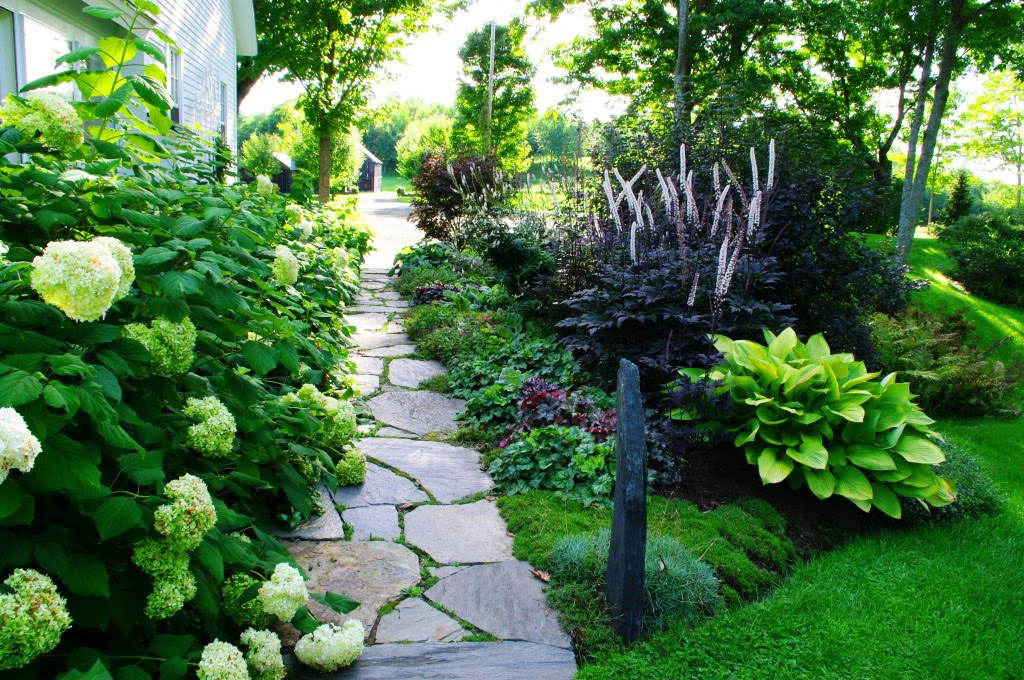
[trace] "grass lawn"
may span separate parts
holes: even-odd
[[[385,173],[382,177],[381,190],[387,192],[396,192],[399,187],[403,188],[403,190],[407,192],[411,191],[411,184],[403,177],[397,174]]]
[[[679,628],[661,633],[626,652],[609,653],[582,669],[580,678],[1024,678],[1024,464],[1024,421],[1018,420],[947,420],[937,428],[948,438],[976,456],[1008,496],[1007,509],[997,516],[923,528],[890,530],[855,538],[838,549],[799,565],[782,585],[760,601],[730,610],[695,628]],[[911,262],[914,274],[931,280],[932,288],[915,294],[915,303],[929,309],[966,309],[985,340],[1007,340],[999,354],[1024,353],[1024,312],[974,298],[946,276],[951,264],[936,240],[921,235],[916,241]],[[883,248],[885,239],[872,237]]]

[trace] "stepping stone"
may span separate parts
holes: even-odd
[[[344,530],[339,513],[335,507],[335,503],[327,489],[322,485],[318,488],[324,510],[323,514],[311,518],[293,530],[274,531],[274,535],[283,539],[297,539],[320,540],[340,539],[344,537]]]
[[[446,370],[443,365],[436,361],[409,359],[394,359],[389,366],[388,381],[393,384],[406,387],[417,388],[423,381],[445,374]]]
[[[363,289],[368,290],[379,290],[383,289],[387,287],[387,283],[382,281],[374,280],[364,280],[361,284]]]
[[[389,427],[383,427],[377,431],[376,436],[381,437],[388,437],[412,439],[416,439],[417,435],[397,428]]]
[[[358,333],[381,329],[387,321],[387,315],[382,313],[371,313],[369,314],[354,314],[345,318],[347,324],[354,327]]]
[[[419,503],[429,500],[427,494],[417,488],[413,482],[387,469],[372,463],[367,463],[366,476],[362,484],[338,488],[334,493],[334,502],[347,508],[356,508],[377,505],[402,505],[408,503]]]
[[[354,386],[359,389],[360,392],[368,394],[378,390],[380,386],[380,378],[376,375],[355,375],[353,382]]]
[[[416,346],[412,344],[399,344],[380,347],[372,349],[368,349],[363,352],[365,355],[375,357],[386,357],[403,356],[413,354],[416,350]]]
[[[403,390],[384,393],[366,402],[374,418],[381,422],[422,436],[431,432],[456,429],[455,417],[465,408],[465,401],[428,391],[408,391]]]
[[[541,581],[532,575],[530,564],[517,560],[508,561],[470,567],[443,579],[425,593],[428,598],[481,629],[505,640],[521,640],[567,649],[571,649],[571,637],[561,629],[556,614],[547,606]]]
[[[375,349],[381,347],[396,345],[408,345],[412,343],[409,337],[403,333],[369,333],[365,334],[352,335],[351,341],[361,350]]]
[[[361,275],[378,275],[387,276],[388,272],[390,272],[391,268],[377,268],[365,267],[360,270]]]
[[[469,567],[465,566],[444,566],[442,567],[428,567],[428,572],[440,579],[444,578]]]
[[[377,295],[377,298],[387,300],[402,300],[402,295],[395,291],[385,291],[387,292],[382,292]]]
[[[362,655],[350,666],[336,673],[325,675],[304,666],[299,668],[297,678],[301,680],[394,680],[398,678],[415,678],[419,680],[506,680],[570,680],[577,673],[573,651],[529,642],[463,642],[455,644],[440,642],[423,642],[407,644],[383,644],[366,647]]]
[[[388,323],[388,328],[389,332],[395,333],[396,332],[405,332],[405,323],[403,319],[394,319]]]
[[[344,308],[344,312],[350,314],[378,313],[386,313],[397,312],[399,310],[390,306],[380,305],[357,305]]]
[[[287,544],[289,552],[307,576],[306,586],[310,593],[322,594],[328,591],[347,595],[360,602],[360,606],[350,614],[342,615],[312,599],[307,602],[308,609],[322,622],[342,623],[350,618],[359,619],[369,633],[376,618],[377,610],[386,603],[400,597],[403,591],[417,584],[420,579],[419,559],[414,552],[399,544],[380,541],[298,541]],[[297,630],[288,624],[281,627],[285,644],[291,645],[300,637]]]
[[[448,642],[460,640],[468,633],[460,623],[418,598],[410,598],[402,602],[391,612],[382,617],[377,627],[375,639],[376,643],[411,642],[422,642],[435,641]]]
[[[345,522],[353,527],[352,540],[367,540],[374,538],[389,540],[397,540],[401,535],[397,509],[392,505],[375,505],[345,510],[341,515]]]
[[[478,492],[488,491],[494,483],[479,467],[480,454],[476,450],[453,446],[447,443],[439,442],[383,438],[362,439],[359,445],[365,454],[409,475],[437,499],[443,503],[448,503]],[[336,502],[343,502],[336,493]],[[390,396],[397,393],[387,393],[381,396]]]
[[[513,541],[495,503],[482,500],[470,504],[452,505],[423,505],[408,513],[405,518],[405,533],[407,542],[429,554],[433,559],[442,564],[468,564],[498,562],[511,559]]]
[[[374,357],[369,357],[353,354],[348,358],[355,364],[357,373],[364,375],[380,375],[383,371],[384,364],[382,359]]]

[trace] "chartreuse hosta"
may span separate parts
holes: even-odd
[[[743,450],[749,463],[757,465],[764,485],[788,481],[793,488],[807,487],[822,500],[837,493],[867,512],[872,506],[893,517],[902,516],[897,493],[936,507],[955,501],[954,484],[935,474],[932,466],[946,459],[933,440],[939,436],[928,427],[934,423],[914,402],[907,383],[897,382],[894,373],[880,379],[850,354],[833,354],[820,333],[802,343],[791,328],[778,335],[765,331],[767,345],[715,336],[715,347],[724,354],[722,363],[710,369],[683,369],[680,373],[694,379],[720,381],[719,393],[727,393],[734,402],[732,411],[718,423],[736,434],[735,445]],[[692,415],[678,408],[671,417],[686,421]]]

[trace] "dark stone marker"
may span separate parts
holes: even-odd
[[[623,358],[620,362],[617,385],[616,478],[606,592],[616,632],[627,642],[633,642],[639,635],[643,613],[647,519],[646,496],[647,474],[647,456],[645,436],[645,421],[637,366]]]

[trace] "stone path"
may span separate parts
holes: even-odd
[[[308,608],[325,622],[356,618],[366,626],[368,649],[353,666],[326,678],[362,680],[407,677],[452,680],[522,678],[541,680],[571,678],[577,670],[570,640],[545,602],[542,582],[533,575],[530,565],[512,558],[512,540],[493,500],[485,495],[493,481],[481,470],[479,452],[443,442],[456,427],[455,417],[464,407],[463,401],[418,388],[421,382],[445,373],[441,364],[410,357],[416,347],[405,334],[400,320],[408,306],[394,290],[385,269],[363,269],[363,289],[355,303],[346,309],[346,318],[355,329],[351,358],[358,373],[355,381],[374,422],[360,426],[364,437],[357,443],[369,459],[365,482],[330,493],[322,488],[325,513],[284,535],[290,552],[307,574],[310,593],[347,593],[362,604],[352,614],[342,617],[311,599]],[[298,631],[281,631],[285,643],[294,643]]]

